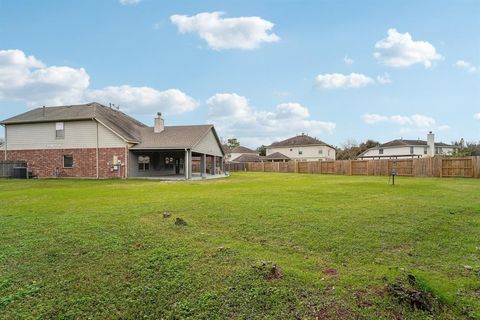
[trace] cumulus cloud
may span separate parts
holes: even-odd
[[[376,114],[364,114],[362,117],[365,123],[370,124],[374,124],[384,122],[388,122],[401,125],[412,125],[418,127],[430,127],[436,124],[436,120],[431,117],[423,115],[417,114],[410,116],[395,115],[389,116],[382,115]]]
[[[33,56],[27,56],[22,50],[0,50],[0,100],[18,101],[25,102],[28,106],[74,104],[90,101],[96,101],[107,104],[111,102],[121,106],[127,111],[139,114],[159,111],[169,114],[178,114],[192,111],[199,105],[197,101],[178,89],[170,89],[162,91],[149,87],[134,87],[129,85],[115,86],[109,86],[102,89],[89,89],[89,76],[84,68],[73,68],[65,66],[48,66]]]
[[[42,104],[61,104],[81,100],[83,94],[89,85],[89,76],[84,68],[74,68],[63,66],[47,66],[42,62],[33,56],[27,56],[22,50],[0,50],[0,99],[4,100],[21,101],[26,103],[30,106]]]
[[[475,66],[471,63],[463,60],[457,60],[454,65],[459,68],[463,69],[471,73],[472,73],[476,72],[479,68]]]
[[[120,4],[123,5],[135,5],[139,4],[142,0],[119,0]]]
[[[475,114],[474,115],[474,119],[479,120],[480,120],[480,112]]]
[[[395,115],[389,116],[377,114],[364,114],[362,117],[364,123],[371,125],[382,123],[386,123],[403,126],[400,129],[400,133],[410,133],[423,132],[427,130],[443,131],[449,129],[449,126],[444,124],[440,125],[436,123],[438,122],[433,118],[425,115],[416,114],[409,116],[399,115]]]
[[[315,82],[318,88],[325,89],[351,88],[357,88],[364,87],[368,85],[373,84],[375,80],[363,74],[355,73],[345,74],[335,73],[332,74],[320,74],[315,78]]]
[[[354,60],[349,57],[346,55],[345,54],[343,61],[344,59],[344,63],[348,65],[350,65],[354,63]]]
[[[255,145],[269,143],[275,140],[287,137],[301,132],[305,132],[314,135],[330,133],[334,131],[336,124],[332,122],[314,120],[310,118],[310,114],[308,108],[298,103],[291,102],[277,105],[274,111],[258,111],[251,106],[246,98],[235,93],[218,93],[206,100],[209,111],[209,115],[210,119],[216,126],[221,133],[229,137],[238,137],[244,144]]]
[[[381,84],[388,84],[392,83],[392,81],[390,75],[387,73],[383,74],[385,75],[380,75],[376,77],[377,82]]]
[[[280,41],[279,37],[271,31],[275,25],[272,22],[256,17],[223,18],[224,12],[204,12],[192,16],[182,15],[173,15],[169,18],[173,24],[177,26],[180,33],[197,33],[201,39],[205,40],[210,48],[215,50],[230,49],[253,49],[258,48],[261,43],[265,42],[267,43]]]
[[[388,29],[388,36],[375,44],[375,48],[374,57],[386,66],[393,67],[407,67],[418,63],[423,64],[426,68],[430,68],[435,61],[442,59],[442,56],[438,53],[433,45],[426,41],[414,41],[412,37],[408,32],[404,33],[400,33],[395,29]]]
[[[96,90],[90,90],[85,95],[91,100],[106,104],[114,101],[116,105],[120,105],[125,110],[139,114],[142,113],[151,113],[159,111],[165,114],[180,114],[192,111],[198,107],[198,102],[194,99],[178,89],[169,89],[164,91],[160,91],[150,87],[133,87],[125,84],[121,86],[111,86]]]

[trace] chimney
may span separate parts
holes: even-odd
[[[431,130],[427,135],[427,148],[428,146],[427,155],[430,157],[434,157],[435,155],[435,136],[433,132]]]
[[[155,117],[154,127],[154,131],[155,133],[159,133],[163,131],[164,131],[164,120],[161,116],[161,112],[158,112],[157,115],[156,119]]]

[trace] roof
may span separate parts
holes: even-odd
[[[229,153],[234,153],[251,154],[257,154],[257,152],[253,150],[246,147],[240,146],[235,146],[237,147],[230,148]]]
[[[388,148],[416,146],[421,146],[425,147],[428,146],[428,142],[424,140],[418,140],[420,139],[414,140],[396,139],[391,141],[390,141],[375,147],[367,149],[359,155],[356,157],[361,157],[369,151],[384,148]],[[449,145],[442,142],[435,142],[434,145],[436,147],[445,147],[458,148],[458,146],[453,145]],[[390,157],[392,155],[385,155]]]
[[[243,154],[238,157],[230,161],[233,162],[259,162],[261,161],[261,157],[259,155],[255,154]]]
[[[230,152],[230,148],[231,149],[227,144],[222,144],[221,147],[222,149],[225,154]]]
[[[213,125],[191,125],[189,126],[165,126],[163,131],[160,133],[155,133],[153,127],[145,127],[140,130],[140,138],[141,142],[129,149],[178,149],[191,148],[195,146],[209,131],[213,129]]]
[[[301,134],[303,135],[298,135],[294,137],[289,138],[285,140],[272,143],[269,147],[283,147],[298,146],[319,145],[323,145],[328,146],[333,148],[332,146],[316,138],[311,137],[305,134]]]
[[[291,159],[287,156],[279,152],[275,152],[275,153],[269,155],[265,157],[265,159],[270,160],[289,160]]]
[[[426,146],[428,145],[427,141],[423,140],[412,140],[396,139],[380,145],[380,146],[374,148],[392,147],[401,146]],[[454,147],[456,146],[446,144],[442,142],[435,142],[435,146],[438,147]]]
[[[62,121],[89,120],[97,120],[118,134],[128,142],[140,142],[140,130],[147,127],[146,125],[122,112],[116,109],[112,108],[94,102],[87,104],[49,107],[42,107],[31,110],[0,122],[1,125],[49,122]]]

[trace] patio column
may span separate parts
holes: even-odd
[[[187,163],[188,171],[187,169],[188,174],[187,178],[188,180],[192,179],[192,152],[193,151],[189,150],[187,152],[188,157],[188,161]]]
[[[202,154],[201,156],[200,165],[200,169],[201,177],[204,178],[205,178],[206,174],[206,154]]]
[[[185,150],[184,161],[184,171],[185,179],[188,180],[188,168],[189,170],[188,162],[188,150]]]
[[[220,165],[221,173],[224,173],[224,159],[222,156],[220,159]]]
[[[216,169],[216,156],[213,156],[212,159],[212,170],[211,174],[214,175],[215,175]]]

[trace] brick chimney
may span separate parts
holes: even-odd
[[[427,155],[430,157],[434,157],[435,155],[435,136],[433,132],[431,130],[427,135],[427,147],[428,145]]]
[[[164,131],[164,120],[161,116],[161,112],[159,112],[158,111],[157,116],[155,119],[154,127],[154,131],[155,133],[159,133],[163,131]]]

